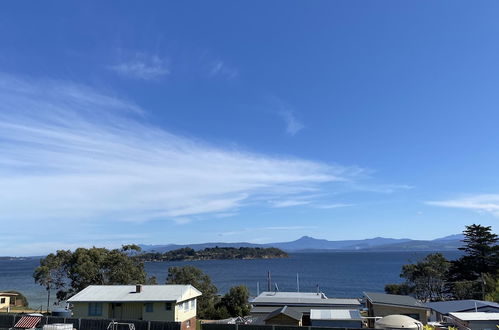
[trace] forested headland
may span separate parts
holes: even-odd
[[[288,257],[287,253],[277,248],[242,247],[238,248],[230,247],[221,247],[207,248],[197,251],[191,248],[188,247],[170,251],[164,253],[156,252],[147,252],[136,255],[135,258],[145,262],[150,261],[171,261],[194,260],[234,259],[261,259],[284,258]]]

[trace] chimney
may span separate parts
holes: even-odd
[[[136,287],[136,293],[141,293],[142,291],[142,285],[141,284],[137,284]]]

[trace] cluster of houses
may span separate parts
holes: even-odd
[[[446,329],[450,326],[463,330],[486,330],[499,328],[499,304],[493,302],[474,300],[459,300],[440,302],[423,303],[410,296],[370,292],[365,292],[363,299],[351,298],[328,298],[323,292],[263,292],[249,302],[252,308],[249,317],[239,318],[239,322],[254,325],[331,327],[356,329],[365,328],[398,329],[422,329],[426,324],[438,329]],[[82,318],[98,318],[120,320],[141,320],[179,322],[182,330],[195,329],[197,318],[197,298],[203,294],[191,285],[121,285],[101,286],[91,285],[69,299],[72,309],[73,317]],[[0,294],[0,303],[9,304],[12,296]]]

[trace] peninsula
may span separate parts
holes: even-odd
[[[242,247],[238,248],[230,247],[219,247],[207,248],[197,251],[189,247],[185,247],[163,253],[159,252],[148,252],[137,255],[136,258],[142,261],[171,261],[194,260],[204,260],[227,259],[261,259],[284,258],[288,257],[287,253],[277,248]]]

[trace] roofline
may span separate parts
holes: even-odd
[[[180,302],[182,301],[172,300],[150,300],[152,299],[146,300],[71,300],[71,298],[67,300],[67,302],[88,303],[100,302],[103,303],[122,303],[131,302],[129,303],[138,302]]]
[[[410,308],[419,309],[431,309],[433,308],[422,305],[424,306],[414,306],[402,304],[392,303],[386,303],[374,302],[367,292],[363,292],[364,296],[371,302],[371,304],[381,305],[388,306],[398,306]],[[379,293],[381,294],[385,294],[385,293]],[[390,295],[388,294],[386,294],[386,295]]]
[[[372,303],[371,301],[372,304],[386,306],[393,306],[409,308],[414,309],[420,309],[431,310],[431,308],[430,307],[422,306],[413,306],[400,304],[390,303]]]
[[[335,306],[333,307],[344,306],[346,307],[351,306],[359,306],[363,305],[361,303],[355,304],[327,304],[307,303],[296,303],[284,302],[280,303],[276,302],[277,303],[271,303],[257,304],[251,303],[252,306],[257,307],[263,307],[267,306],[271,307],[276,306],[282,306],[286,305],[291,307],[294,306],[302,306],[307,307],[311,306],[320,307]]]

